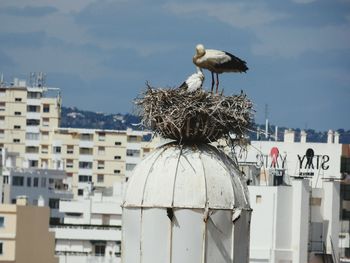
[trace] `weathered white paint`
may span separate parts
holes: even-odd
[[[250,262],[279,262],[283,260],[287,262],[303,263],[307,261],[308,233],[308,200],[309,196],[307,180],[297,180],[294,187],[286,186],[271,187],[267,186],[249,186],[249,191],[251,199],[251,206],[253,210],[251,222],[250,258]]]
[[[157,149],[143,160],[135,169],[128,183],[123,204],[123,251],[122,255],[124,263],[146,263],[150,262],[169,263],[179,262],[184,263],[200,263],[219,262],[228,263],[237,262],[244,263],[249,261],[249,239],[250,209],[247,190],[244,180],[233,161],[215,148],[207,145],[193,146],[183,146],[168,144]]]

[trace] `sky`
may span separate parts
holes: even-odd
[[[81,109],[109,113],[134,113],[133,101],[145,88],[147,82],[156,87],[177,87],[196,70],[192,62],[196,44],[201,43],[207,48],[223,50],[231,53],[246,61],[249,68],[247,74],[229,73],[220,75],[220,86],[227,96],[244,91],[254,104],[256,123],[265,123],[265,105],[268,105],[268,117],[271,123],[279,126],[323,130],[343,128],[350,130],[350,0],[291,0],[207,1],[185,0],[172,1],[148,0],[144,1],[124,0],[62,0],[58,1],[38,0],[0,0],[0,70],[8,83],[15,77],[26,79],[30,72],[46,72],[48,86],[61,88],[63,106],[75,106]],[[211,88],[210,72],[206,71],[205,88]]]

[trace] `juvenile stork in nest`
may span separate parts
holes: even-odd
[[[193,58],[193,62],[197,67],[209,70],[212,76],[212,85],[211,90],[213,93],[213,88],[215,83],[214,78],[214,72],[216,75],[216,94],[218,91],[219,79],[218,74],[226,72],[240,72],[238,73],[246,72],[248,69],[246,62],[235,56],[227,52],[223,51],[216,50],[210,49],[205,49],[201,43],[196,46],[196,53]]]
[[[197,72],[188,77],[184,83],[178,88],[183,89],[184,89],[188,91],[189,92],[193,92],[199,89],[201,89],[202,86],[205,78],[203,73],[201,69],[198,66],[197,68]]]

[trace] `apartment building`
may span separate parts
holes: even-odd
[[[150,132],[136,131],[129,129],[121,131],[115,130],[82,129],[72,128],[59,128],[54,131],[50,144],[44,146],[44,150],[43,157],[46,161],[46,165],[51,168],[65,169],[67,175],[69,184],[75,196],[83,196],[85,192],[91,192],[92,188],[100,188],[111,187],[116,182],[122,182],[126,181],[130,173],[143,156],[147,154],[153,146],[150,140]]]
[[[0,204],[0,262],[33,263],[43,262],[48,263],[54,263],[58,262],[58,258],[54,254],[54,246],[55,244],[54,233],[49,232],[49,208],[45,207],[26,206],[26,197],[21,197],[17,200],[17,204]]]
[[[114,182],[126,181],[130,173],[143,156],[149,152],[152,146],[148,146],[151,136],[151,132],[135,131],[130,129],[121,131],[115,130],[84,129],[72,128],[59,128],[61,99],[59,89],[45,87],[43,77],[39,74],[35,81],[32,81],[33,85],[28,86],[25,81],[16,80],[9,86],[0,85],[0,147],[6,151],[6,166],[24,168],[65,170],[67,174],[67,183],[75,196],[82,196],[85,191],[90,192],[93,188],[106,187],[112,186]]]
[[[121,218],[122,214],[121,207],[122,193],[123,184],[115,183],[113,188],[106,188],[102,190],[97,190],[91,195],[84,193],[83,197],[76,200],[64,201],[60,201],[60,212],[64,213],[64,224],[51,225],[51,230],[55,232],[56,243],[55,248],[56,254],[59,258],[59,262],[89,263],[90,262],[113,262],[117,263],[120,262],[121,246]]]
[[[25,81],[15,80],[11,86],[0,86],[0,148],[5,148],[8,152],[16,157],[13,165],[17,167],[32,167],[34,168],[41,167],[43,161],[39,156],[39,150],[42,144],[52,136],[53,130],[59,126],[60,116],[60,107],[61,101],[58,89],[44,87],[40,83],[35,86],[27,86]]]

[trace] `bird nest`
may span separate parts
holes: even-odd
[[[252,103],[242,92],[240,95],[226,96],[218,94],[213,94],[200,89],[194,92],[189,92],[185,89],[158,88],[153,88],[147,84],[147,89],[135,102],[138,110],[138,114],[141,116],[143,125],[150,128],[163,137],[176,140],[182,143],[211,142],[215,141],[232,133],[237,137],[241,137],[246,134],[248,129],[252,124],[253,111],[252,108]]]

